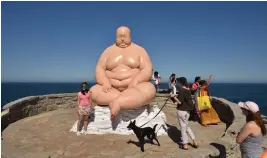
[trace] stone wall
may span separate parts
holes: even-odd
[[[60,108],[74,108],[77,104],[77,93],[65,93],[63,94],[54,94],[35,96],[31,96],[22,98],[9,103],[5,105],[2,109],[1,118],[2,116],[2,129],[4,129],[9,124],[24,118],[32,116],[45,112],[59,109]],[[153,103],[157,103],[160,105],[161,100],[166,100],[167,95],[169,94],[157,94],[157,95],[153,101]]]
[[[23,118],[36,115],[45,112],[49,111],[56,110],[59,108],[74,108],[77,103],[77,93],[67,93],[65,94],[53,94],[38,96],[31,96],[19,99],[9,103],[5,105],[2,109],[2,125],[3,123],[5,124],[1,126],[5,126],[6,123],[12,123]]]
[[[19,99],[15,101],[9,103],[4,106],[2,110],[2,130],[6,128],[9,124],[21,119],[39,114],[45,112],[59,109],[60,108],[73,108],[76,106],[77,98],[77,93],[67,93],[63,94],[53,94],[37,96],[31,96]],[[168,98],[169,94],[165,94],[159,93],[161,94],[156,94],[156,96],[153,100],[151,104],[156,105],[160,106],[158,107],[162,107]],[[225,110],[232,111],[231,110],[239,112],[235,112],[234,113],[235,115],[239,117],[239,113],[240,113],[237,108],[237,106],[232,103],[227,101],[228,100],[223,100],[219,98],[213,98],[221,100],[226,103],[226,104],[221,105],[226,107],[220,107],[220,110],[227,111]],[[166,102],[166,106],[175,108],[176,107],[170,100]],[[228,114],[228,112],[225,113]]]

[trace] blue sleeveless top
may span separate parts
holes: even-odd
[[[263,152],[262,146],[263,138],[262,134],[261,134],[257,136],[248,136],[240,145],[240,149],[242,154],[242,158],[259,158]]]

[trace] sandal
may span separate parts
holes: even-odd
[[[198,148],[199,146],[194,140],[192,146],[194,148]]]

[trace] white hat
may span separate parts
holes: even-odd
[[[255,113],[259,111],[259,106],[255,103],[251,101],[246,101],[248,102],[239,102],[238,105],[240,108],[243,108],[254,113]]]

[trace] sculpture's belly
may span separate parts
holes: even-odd
[[[119,74],[120,73],[124,73],[132,69],[132,68],[124,64],[119,64],[119,65],[112,69],[111,72],[118,73]]]
[[[135,68],[133,69],[123,64],[120,64],[120,65],[110,71],[107,70],[106,73],[106,75],[110,82],[112,86],[113,87],[120,91],[122,91],[126,89],[134,77],[136,77],[140,72],[140,70]]]
[[[121,81],[114,79],[109,79],[110,83],[111,83],[112,87],[120,91],[122,91],[128,88],[128,86],[132,80],[132,78],[129,78]]]
[[[110,71],[106,71],[106,75],[108,77],[106,78],[113,79],[117,80],[122,81],[135,76],[139,74],[140,72],[140,70],[138,69],[115,69],[117,70]],[[123,71],[126,70],[128,71]]]
[[[131,49],[124,49],[123,52],[121,49],[114,51],[113,54],[109,56],[106,62],[106,75],[110,82],[112,86],[113,87],[120,91],[122,91],[126,89],[131,82],[133,78],[139,74],[140,72],[139,65],[140,67],[140,58],[138,54],[132,52]]]

